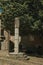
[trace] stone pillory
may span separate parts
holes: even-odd
[[[10,31],[8,29],[7,32],[4,28],[4,37],[5,37],[4,41],[1,42],[1,46],[0,55],[2,55],[6,56],[4,55],[9,56],[11,53],[11,55],[14,54],[19,54],[19,44],[21,40],[21,37],[19,35],[19,19],[20,18],[16,17],[14,23],[14,27],[15,25],[14,30],[15,30],[14,33],[15,31],[15,36],[10,35]],[[14,44],[14,50],[13,48],[14,52],[9,52],[9,43],[10,39]],[[0,21],[0,35],[1,37],[1,19]],[[2,38],[0,38],[0,39],[1,39]]]

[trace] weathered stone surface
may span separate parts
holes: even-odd
[[[15,42],[15,36],[11,36],[10,34],[10,42],[11,40],[14,44]],[[21,41],[21,36],[19,36],[19,44]]]
[[[15,46],[14,50],[17,55],[19,52],[19,18],[17,18],[19,17],[15,18],[15,45],[13,46]]]
[[[20,24],[19,19],[19,17],[16,17],[15,20],[15,28],[18,28],[19,26],[19,22]]]
[[[21,40],[21,37],[19,35],[19,18],[17,16],[15,19],[15,26],[14,24],[15,28],[15,36],[11,36],[9,31],[4,30],[4,32],[5,40],[2,42],[0,43],[2,44],[1,47],[0,55],[5,56],[9,55],[9,41],[12,41],[14,44],[14,53],[17,54],[19,53],[19,44]],[[3,53],[4,51],[4,55]],[[1,25],[0,24],[0,26],[1,26]],[[1,35],[1,34],[0,33],[0,35]]]
[[[0,41],[1,39],[1,19],[0,21]]]

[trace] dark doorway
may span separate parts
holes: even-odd
[[[1,29],[1,35],[4,36],[4,29]]]
[[[9,43],[9,52],[14,52],[14,44],[11,40]]]
[[[23,51],[21,42],[19,45],[19,52],[22,52]]]
[[[19,52],[25,52],[26,48],[25,50],[25,45],[21,43],[19,45]]]

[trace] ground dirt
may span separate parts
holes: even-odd
[[[30,56],[29,55],[29,60],[27,59],[22,59],[24,60],[20,59],[8,58],[9,57],[4,58],[6,57],[0,57],[0,65],[43,65],[43,58],[36,57]]]

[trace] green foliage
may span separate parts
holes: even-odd
[[[14,28],[13,24],[15,24],[13,22],[15,17],[20,17],[20,30],[23,34],[23,32],[26,34],[32,32],[38,32],[36,31],[41,32],[43,33],[43,0],[10,0],[8,1],[3,1],[1,2],[0,0],[0,7],[2,7],[3,8],[2,19],[4,23],[6,29],[10,29],[12,32],[13,27]],[[26,32],[25,33],[25,31],[26,31]]]

